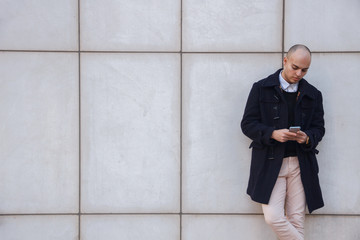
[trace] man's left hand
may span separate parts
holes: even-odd
[[[308,137],[306,133],[300,130],[301,131],[296,132],[296,133],[295,142],[296,140],[299,144],[303,144],[307,142],[306,141]]]

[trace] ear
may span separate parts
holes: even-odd
[[[283,60],[283,65],[287,65],[286,64],[288,60],[286,56],[285,56]]]

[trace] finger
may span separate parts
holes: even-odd
[[[297,132],[297,134],[302,136],[306,136],[306,133],[300,130],[300,131]]]
[[[289,137],[294,137],[298,134],[293,132],[287,131],[289,132],[284,132],[284,136],[285,135]]]
[[[300,144],[305,142],[306,141],[306,137],[305,139],[302,135],[302,137],[297,137],[296,140],[299,144],[300,142]]]

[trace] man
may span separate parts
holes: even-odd
[[[305,45],[293,45],[283,60],[283,68],[266,78],[255,83],[252,88],[247,101],[241,125],[243,133],[251,139],[252,156],[250,174],[247,192],[253,200],[262,204],[265,219],[280,239],[304,239],[304,226],[306,203],[310,213],[315,210],[324,206],[318,178],[318,166],[316,156],[317,152],[316,147],[321,140],[325,133],[323,113],[322,93],[303,78],[310,66],[311,60],[311,52]],[[300,130],[288,131],[290,126],[301,126]]]

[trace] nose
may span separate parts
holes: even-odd
[[[298,76],[301,76],[302,72],[301,68],[300,70],[299,68],[296,72],[297,77]]]

